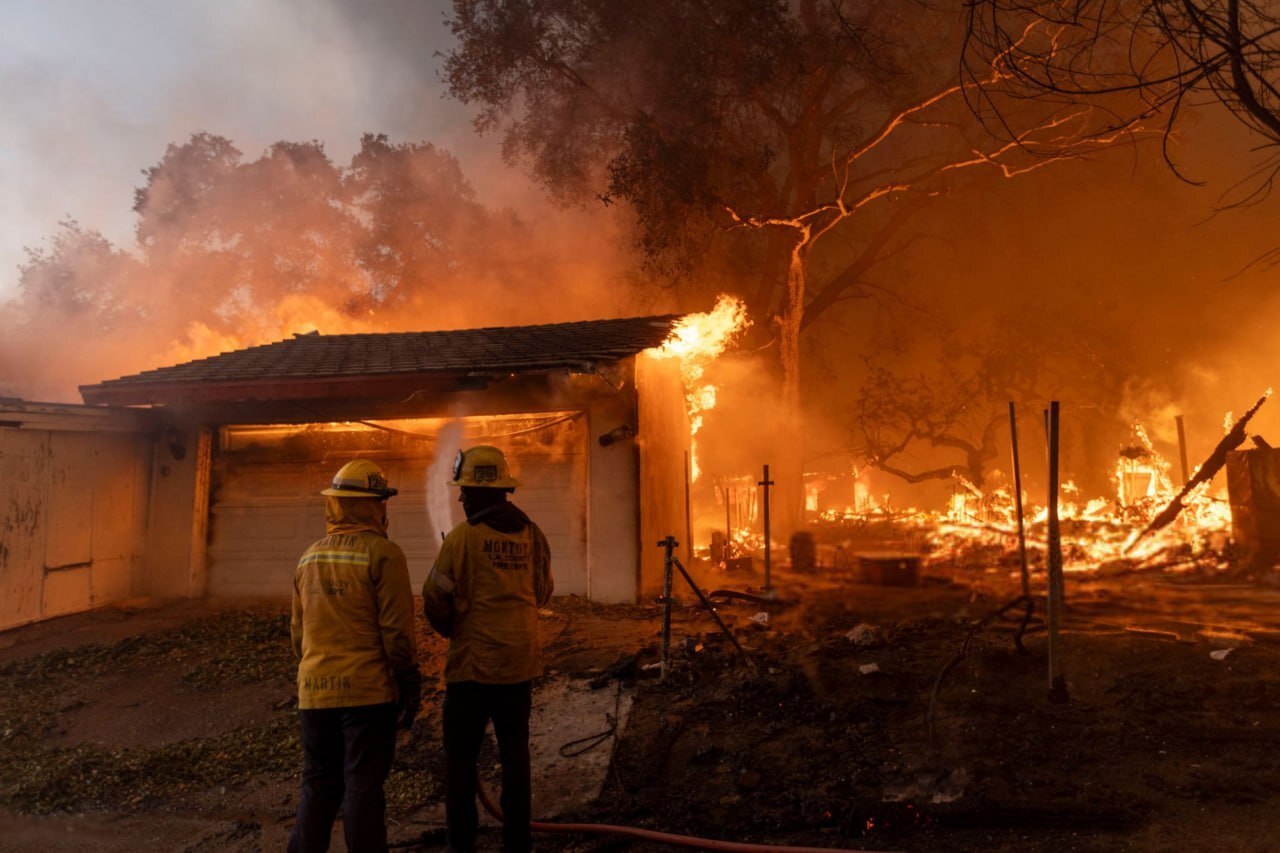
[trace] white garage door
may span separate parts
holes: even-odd
[[[344,424],[227,427],[222,430],[214,462],[210,520],[209,593],[218,596],[278,596],[290,593],[294,566],[303,549],[324,534],[323,498],[318,495],[342,464],[356,458],[374,459],[401,493],[389,502],[390,538],[405,550],[415,591],[419,590],[439,549],[441,534],[463,519],[456,488],[447,486],[452,460],[458,448],[486,442],[504,448],[522,485],[512,498],[543,530],[549,539],[557,594],[587,593],[587,425],[585,412],[561,412],[452,420],[423,419]]]

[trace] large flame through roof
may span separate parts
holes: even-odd
[[[697,457],[696,437],[702,425],[704,412],[713,408],[716,403],[716,386],[705,380],[705,368],[727,348],[740,333],[750,325],[744,301],[735,296],[721,293],[711,311],[687,315],[676,324],[667,340],[659,347],[646,351],[651,357],[659,359],[679,358],[684,382],[692,435],[691,478],[697,480],[700,473]]]

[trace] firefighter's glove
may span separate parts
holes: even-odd
[[[421,704],[421,673],[415,668],[398,675],[397,682],[399,693],[398,709],[399,713],[399,726],[404,729],[410,729],[420,710]]]

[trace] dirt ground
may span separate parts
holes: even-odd
[[[777,573],[778,601],[725,599],[718,609],[746,653],[744,658],[684,589],[673,620],[671,670],[658,679],[660,610],[655,606],[604,606],[558,597],[541,619],[549,667],[535,699],[535,812],[543,816],[764,843],[885,850],[1267,851],[1280,846],[1280,591],[1267,585],[1145,575],[1090,580],[1070,575],[1063,643],[1069,702],[1048,701],[1044,626],[1034,621],[1022,655],[1013,647],[1014,621],[982,619],[1017,593],[1007,573],[977,570],[910,588],[872,587],[831,571],[805,576]],[[0,851],[281,850],[293,820],[300,764],[285,603],[272,601],[103,610],[0,633]],[[402,849],[443,848],[439,699],[443,643],[422,629],[419,640],[427,686],[422,717],[402,738],[388,788],[390,839]],[[537,844],[555,850],[657,849],[657,844],[607,836],[547,834]],[[705,574],[706,589],[752,590],[759,577]],[[496,750],[481,759],[490,790],[496,788]],[[599,745],[576,757],[570,741],[598,734]],[[487,820],[481,844],[498,849],[497,825]]]

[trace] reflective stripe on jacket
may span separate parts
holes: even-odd
[[[378,499],[326,497],[327,535],[304,551],[295,570],[291,630],[294,651],[299,660],[298,693],[300,709],[362,706],[398,701],[396,676],[416,667],[413,596],[404,551],[385,537],[385,508]]]
[[[423,588],[424,612],[438,633],[451,638],[444,676],[447,682],[472,681],[489,684],[509,684],[530,680],[543,672],[536,611],[548,602],[553,590],[549,547],[542,531],[533,522],[513,533],[502,532],[484,523],[462,522],[446,538]]]

